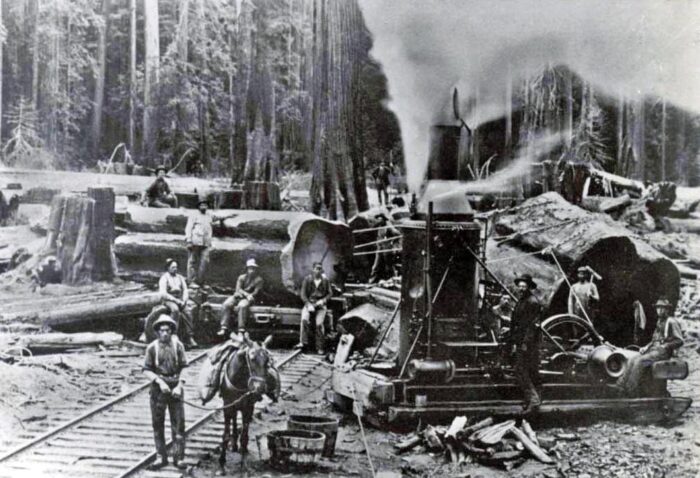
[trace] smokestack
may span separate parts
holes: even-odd
[[[435,125],[431,127],[431,133],[428,170],[427,175],[427,180],[455,180],[459,179],[459,147],[461,126],[449,125]]]

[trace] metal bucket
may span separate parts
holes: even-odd
[[[270,461],[272,466],[282,469],[290,465],[303,466],[310,466],[315,464],[322,452],[326,438],[324,434],[319,432],[302,430],[278,430],[267,433],[268,447],[270,454]]]
[[[291,415],[288,421],[288,430],[305,430],[323,433],[326,438],[323,453],[323,457],[332,457],[334,453],[339,423],[338,419],[327,417],[299,415]]]

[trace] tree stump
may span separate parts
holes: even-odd
[[[111,281],[116,274],[116,264],[113,251],[114,225],[114,195],[111,188],[90,188],[87,194],[91,197],[77,196],[58,196],[53,199],[49,219],[47,243],[45,252],[54,253],[61,264],[63,284],[77,284],[95,281]]]

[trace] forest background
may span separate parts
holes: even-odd
[[[312,211],[333,218],[348,217],[368,208],[367,173],[383,159],[395,163],[399,176],[405,167],[397,118],[384,106],[390,92],[380,66],[371,57],[372,39],[355,0],[1,0],[0,122],[1,164],[10,167],[81,170],[95,168],[98,160],[107,161],[120,143],[118,162],[126,152],[137,164],[150,168],[162,163],[177,167],[177,173],[193,172],[201,165],[205,175],[230,177],[233,184],[247,180],[276,181],[295,172],[308,175]],[[524,80],[494,79],[508,83],[506,117],[476,126],[464,158],[477,172],[490,159],[488,169],[501,168],[543,130],[567,132],[563,147],[537,158],[586,162],[624,176],[653,181],[670,180],[689,187],[700,184],[700,118],[660,98],[633,99],[607,96],[564,65],[546,65],[539,74]],[[479,107],[479,91],[466,92],[474,109]],[[452,92],[436,92],[436,96],[448,97]]]

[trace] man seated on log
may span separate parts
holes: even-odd
[[[161,277],[159,281],[159,292],[161,299],[161,304],[168,308],[170,317],[179,325],[182,332],[181,337],[184,343],[190,347],[196,347],[197,345],[193,338],[193,326],[191,318],[187,309],[189,297],[189,293],[185,279],[182,275],[178,274],[178,262],[172,259],[166,259],[167,270]]]
[[[571,286],[568,301],[568,313],[594,321],[595,306],[600,299],[597,287],[593,281],[593,273],[590,267],[584,266],[577,269],[577,282]]]
[[[314,262],[312,272],[304,278],[301,286],[300,293],[301,298],[304,303],[301,315],[300,332],[300,341],[296,348],[308,349],[310,347],[309,340],[311,324],[310,323],[312,316],[314,325],[315,337],[315,344],[317,353],[323,355],[325,348],[325,319],[327,312],[327,304],[332,295],[332,288],[329,280],[323,272],[323,267],[321,262]]]
[[[209,254],[212,243],[212,218],[207,212],[208,203],[206,198],[200,197],[198,203],[198,212],[189,216],[185,232],[188,252],[187,275],[187,279],[190,284],[194,282],[200,286],[204,285],[206,270],[209,260]]]
[[[166,166],[161,165],[156,168],[155,172],[157,177],[154,182],[150,185],[145,194],[148,207],[165,208],[171,207],[176,208],[178,207],[178,202],[176,197],[172,192],[165,178],[167,171]]]
[[[518,383],[524,394],[524,413],[529,413],[539,408],[541,401],[538,390],[541,385],[539,370],[539,351],[541,339],[540,321],[541,305],[532,291],[538,287],[529,274],[524,274],[514,279],[517,287],[518,299],[513,311],[511,319],[510,344],[515,355],[514,372]]]
[[[655,362],[671,359],[674,355],[675,351],[683,345],[683,334],[681,326],[677,319],[671,317],[672,305],[667,299],[661,298],[654,304],[657,316],[657,323],[650,342],[640,349],[640,355],[633,357],[627,365],[625,372],[618,381],[617,386],[630,396],[637,396],[642,392],[647,381],[644,376],[645,372],[651,368]]]
[[[186,466],[183,462],[185,451],[185,420],[183,396],[183,386],[184,382],[180,377],[181,370],[188,365],[184,347],[174,334],[177,330],[177,323],[167,315],[161,315],[152,326],[157,335],[157,339],[148,345],[145,353],[144,374],[151,380],[150,395],[150,405],[154,438],[158,460],[147,468],[151,470],[158,470],[168,465],[164,426],[166,408],[169,412],[172,434],[174,443],[173,452],[173,461],[176,468],[185,470]]]
[[[238,325],[238,332],[244,333],[251,306],[262,290],[264,282],[258,271],[258,266],[255,260],[251,258],[246,263],[246,273],[242,274],[238,277],[234,294],[223,303],[223,308],[220,329],[216,335],[225,337],[230,330],[231,313],[237,313]]]

